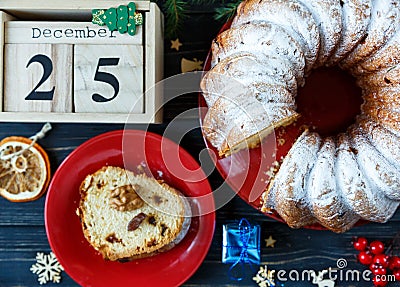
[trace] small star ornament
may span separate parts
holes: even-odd
[[[36,256],[36,263],[31,266],[30,271],[33,273],[38,275],[38,280],[41,285],[51,281],[54,283],[60,283],[61,277],[60,273],[64,270],[60,263],[57,260],[54,253],[50,251],[50,254],[46,254],[38,252]]]
[[[174,50],[179,51],[180,48],[183,44],[180,42],[178,38],[175,40],[171,40],[171,49],[176,49]]]
[[[275,247],[274,244],[275,244],[277,240],[273,239],[271,235],[266,239],[265,238],[266,247],[270,247],[274,248]]]

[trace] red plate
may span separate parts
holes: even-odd
[[[362,101],[360,88],[356,86],[354,78],[337,68],[321,68],[313,72],[307,79],[305,87],[298,90],[296,101],[298,111],[302,116],[296,123],[284,128],[275,129],[275,133],[265,138],[259,147],[248,150],[243,150],[228,157],[224,158],[218,156],[218,152],[204,137],[205,143],[213,157],[217,168],[224,179],[241,198],[251,206],[258,210],[262,208],[261,196],[269,184],[269,178],[266,173],[270,170],[276,160],[278,161],[285,156],[295,140],[301,133],[305,125],[323,135],[334,135],[344,130],[355,120],[355,116],[359,114]],[[200,92],[199,97],[200,123],[203,127],[203,121],[208,109],[204,96]],[[284,221],[277,213],[264,213],[277,220]],[[210,70],[211,52],[206,61],[204,71]],[[319,224],[315,224],[306,228],[319,229],[326,229]],[[229,28],[231,23],[226,23],[221,30],[220,33]]]
[[[205,258],[212,240],[215,223],[214,202],[211,188],[202,170],[190,154],[173,142],[156,134],[135,130],[121,130],[103,134],[89,140],[81,145],[70,154],[59,167],[52,180],[47,195],[45,209],[45,220],[47,236],[52,249],[64,269],[76,282],[82,286],[178,286],[188,279],[197,269]],[[172,186],[178,189],[188,197],[195,198],[202,196],[202,201],[192,200],[194,212],[201,215],[192,218],[190,230],[184,239],[173,249],[155,256],[124,263],[105,261],[89,244],[83,236],[80,222],[76,212],[80,200],[79,185],[86,176],[106,165],[120,166],[132,170],[145,163],[149,170]],[[167,165],[164,160],[165,154],[173,155],[174,161],[167,159]]]

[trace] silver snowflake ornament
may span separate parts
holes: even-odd
[[[275,270],[268,270],[268,268],[265,264],[265,268],[261,266],[258,272],[252,279],[257,283],[259,287],[275,287],[277,286],[274,280]]]
[[[54,283],[60,283],[61,278],[60,273],[64,270],[60,263],[57,260],[54,253],[50,251],[50,254],[46,255],[44,253],[38,252],[36,258],[37,263],[33,264],[30,269],[31,272],[38,275],[38,280],[41,285],[51,281]]]

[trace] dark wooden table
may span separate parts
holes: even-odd
[[[400,211],[386,224],[370,224],[355,228],[344,234],[335,234],[331,232],[304,229],[292,230],[285,225],[263,215],[248,205],[236,196],[227,204],[216,211],[216,228],[211,247],[203,263],[193,276],[183,286],[257,286],[251,279],[255,272],[248,269],[244,280],[238,282],[230,280],[227,274],[230,266],[221,263],[222,224],[244,217],[261,226],[261,244],[262,264],[268,264],[271,269],[289,271],[300,273],[304,270],[320,271],[329,267],[336,268],[337,260],[344,258],[349,265],[342,271],[353,270],[364,271],[364,267],[357,263],[354,256],[355,252],[350,243],[353,236],[365,236],[371,239],[378,239],[389,242],[400,229]],[[47,240],[44,223],[44,211],[45,195],[38,200],[27,203],[12,203],[0,197],[0,287],[38,286],[37,277],[29,271],[31,265],[35,263],[36,252],[50,252],[50,247]],[[183,44],[179,52],[171,49],[169,40],[165,40],[165,77],[180,73],[181,58],[205,60],[212,39],[217,33],[222,24],[212,20],[212,8],[204,6],[192,6],[188,17],[185,22],[180,40]],[[53,124],[53,130],[39,143],[48,151],[53,173],[67,155],[88,139],[105,132],[125,128],[122,124],[107,125],[101,124],[69,124]],[[167,104],[164,111],[164,124],[148,126],[150,131],[162,134],[168,124],[175,116],[188,109],[197,107],[197,94],[191,94],[182,96]],[[22,123],[0,123],[0,138],[12,135],[30,136],[39,130],[43,123],[26,124]],[[185,134],[180,143],[186,149],[198,160],[201,151],[205,148],[201,135],[200,129],[196,128]],[[373,286],[371,282],[352,280],[350,276],[347,280],[337,280],[335,286]],[[79,286],[63,271],[61,284],[48,283],[47,286]],[[317,286],[306,280],[294,281],[288,280],[284,285],[298,287]],[[209,177],[212,187],[216,188],[224,181],[215,170]],[[270,236],[277,240],[274,248],[266,247],[264,240]],[[134,125],[138,129],[146,129],[148,125]],[[196,125],[196,119],[186,119],[191,124]],[[400,286],[398,282],[387,286]]]

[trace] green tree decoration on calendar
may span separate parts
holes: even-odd
[[[213,6],[213,13],[215,19],[223,22],[228,20],[233,17],[238,6],[243,0],[149,0],[158,4],[165,16],[165,34],[166,38],[171,39],[178,37],[179,32],[182,30],[184,21],[188,16],[188,11],[192,9],[196,9],[195,5],[209,6]],[[135,3],[130,3],[126,6],[120,6],[117,8],[111,8],[106,10],[98,9],[92,10],[93,19],[93,23],[101,26],[106,25],[113,30],[125,31],[125,27],[130,35],[134,35],[136,31],[136,26],[142,24],[143,20],[143,15],[135,11]],[[128,7],[128,22],[126,22],[125,13],[123,7]],[[121,7],[120,12],[124,14],[120,16],[122,19],[118,18],[118,14]],[[122,24],[117,24],[119,19]]]
[[[102,9],[92,9],[92,23],[102,26],[106,25],[111,31],[118,31],[122,34],[127,32],[128,34],[132,36],[136,34],[136,26],[143,24],[143,18],[142,14],[136,11],[136,7],[135,3],[131,2],[127,5],[121,5],[117,8],[110,8],[106,10]]]

